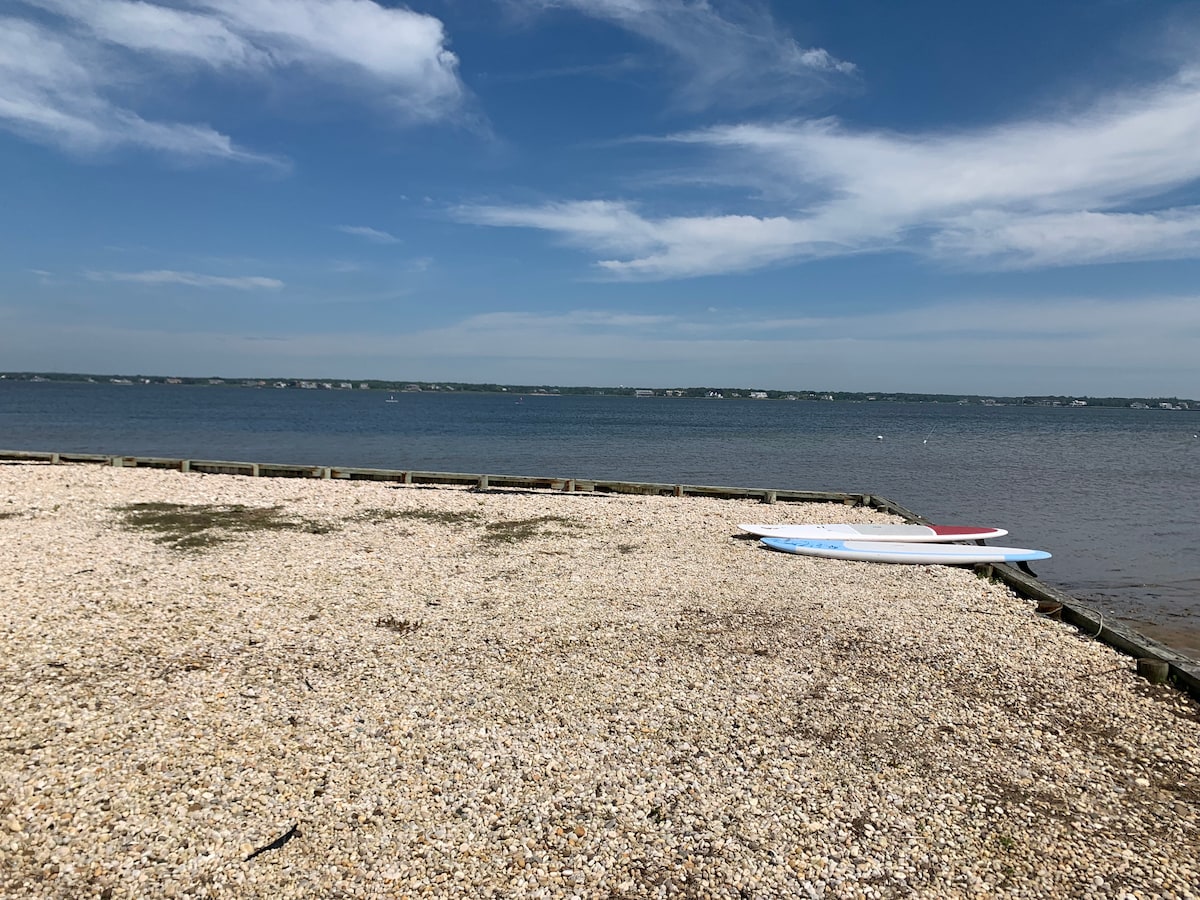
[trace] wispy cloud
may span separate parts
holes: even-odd
[[[614,258],[599,258],[595,264],[615,278],[660,279],[745,270],[765,265],[853,253],[904,250],[962,266],[1022,268],[1200,256],[1200,207],[1171,205],[1170,192],[1200,180],[1200,72],[1188,70],[1163,83],[1103,99],[1087,109],[1058,119],[1019,121],[962,133],[902,134],[854,129],[831,119],[715,127],[671,136],[666,141],[711,153],[720,182],[743,170],[751,184],[765,172],[789,189],[791,205],[779,204],[779,215],[762,216],[760,198],[745,198],[746,211],[698,216],[656,216],[631,201],[579,201],[530,206],[482,205],[457,209],[457,217],[480,224],[534,228],[557,233],[571,243]]]
[[[208,126],[148,120],[106,96],[118,92],[123,75],[104,51],[68,35],[58,34],[32,22],[11,18],[0,18],[0,125],[36,141],[59,146],[77,153],[95,153],[129,145],[159,152],[184,160],[224,160],[282,165],[280,161],[268,155],[255,153],[238,146],[231,138]]]
[[[116,281],[155,285],[172,284],[205,288],[231,288],[241,290],[278,290],[284,287],[284,282],[274,278],[259,276],[218,276],[171,270],[150,270],[138,272],[108,272],[98,271],[86,273],[90,279],[100,281]]]
[[[302,77],[340,85],[355,98],[388,109],[396,119],[429,120],[452,114],[464,97],[455,55],[447,49],[443,25],[437,18],[364,0],[184,0],[174,3],[140,0],[24,0],[39,16],[0,18],[0,125],[30,138],[83,154],[127,146],[139,147],[186,159],[211,159],[280,164],[274,157],[242,149],[232,138],[207,124],[148,120],[137,111],[138,99],[174,90],[173,102],[187,108],[182,76],[201,69],[245,88]]]
[[[802,222],[785,217],[763,218],[743,215],[653,218],[645,217],[632,204],[603,201],[585,201],[533,207],[465,206],[454,212],[461,220],[483,225],[525,227],[555,232],[568,243],[596,251],[620,253],[633,258],[597,260],[596,266],[613,277],[651,280],[712,274],[750,269],[798,256],[799,248],[811,243],[809,228]]]
[[[510,207],[490,205],[467,205],[457,208],[453,213],[460,219],[477,224],[534,228],[557,233],[572,243],[589,248],[598,248],[615,253],[641,253],[659,243],[659,224],[646,220],[626,203],[603,201],[576,201],[546,204],[538,207]]]
[[[681,69],[681,96],[688,106],[702,108],[717,104],[747,107],[783,97],[797,105],[828,89],[830,78],[844,78],[855,73],[857,66],[817,47],[804,47],[775,22],[763,4],[741,0],[694,2],[690,0],[524,0],[525,5],[536,9],[565,8],[613,24],[668,52],[668,59]]]
[[[338,225],[337,230],[350,235],[361,237],[378,244],[394,244],[401,243],[402,239],[387,232],[366,226]]]
[[[1200,255],[1200,207],[1189,206],[1148,213],[1097,212],[1090,211],[1053,213],[1044,215],[983,211],[959,217],[933,236],[930,248],[932,253],[943,260],[967,260],[973,263],[1001,268],[1029,268],[1136,260],[1156,260],[1194,258]]]

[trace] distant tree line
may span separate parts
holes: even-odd
[[[743,387],[700,386],[678,387],[584,386],[416,381],[319,377],[235,378],[216,376],[179,376],[45,372],[0,372],[0,380],[23,381],[202,385],[245,387],[306,387],[362,390],[440,392],[623,396],[650,393],[654,396],[700,399],[747,399],[858,402],[892,402],[1048,406],[1128,407],[1136,403],[1157,409],[1163,404],[1184,409],[1200,409],[1200,403],[1191,399],[1172,397],[1101,397],[1058,395],[1023,396],[898,392],[862,392],[766,389]]]

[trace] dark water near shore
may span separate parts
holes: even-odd
[[[1011,532],[1001,543],[1049,550],[1055,557],[1035,567],[1038,575],[1107,614],[1152,626],[1144,630],[1187,652],[1200,647],[1200,413],[1123,409],[960,406],[943,404],[843,403],[607,397],[550,397],[480,394],[400,393],[392,404],[378,391],[317,391],[177,386],[0,382],[0,448],[682,483],[871,493],[887,497],[937,522],[1004,526]]]

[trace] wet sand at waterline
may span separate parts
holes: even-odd
[[[736,534],[740,520],[888,521],[877,513],[828,504],[770,507],[747,501],[430,488],[357,482],[262,479],[92,466],[2,465],[0,469],[0,643],[0,895],[38,897],[241,896],[749,897],[956,896],[1194,896],[1200,880],[1200,716],[1187,696],[1137,679],[1132,660],[1034,612],[1033,604],[963,568],[864,564],[775,554]]]
[[[1194,660],[1200,660],[1200,629],[1181,625],[1176,626],[1142,622],[1135,620],[1128,620],[1129,626],[1144,635],[1153,639]]]

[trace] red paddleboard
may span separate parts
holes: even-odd
[[[859,540],[908,542],[912,543],[974,541],[1000,537],[1008,534],[1006,530],[992,527],[903,524],[800,524],[786,525],[740,524],[742,530],[761,537],[807,540]]]

